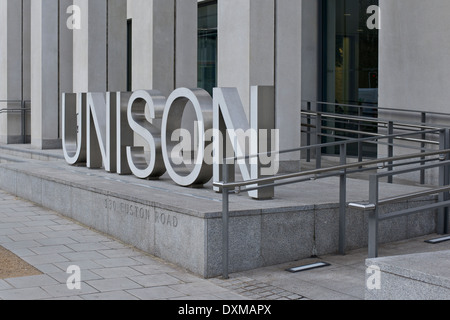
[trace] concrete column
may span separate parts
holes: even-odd
[[[74,0],[74,4],[80,8],[81,16],[81,29],[73,29],[73,67],[74,71],[73,76],[73,87],[75,92],[107,92],[107,52],[106,48],[107,44],[107,0],[101,0],[90,1],[86,0]]]
[[[39,149],[53,149],[61,147],[61,95],[65,92],[69,93],[73,91],[73,30],[66,25],[72,13],[68,9],[73,4],[73,0],[63,0],[53,1],[45,0],[33,1],[27,0],[31,2],[30,7],[33,14],[31,18],[31,33],[32,37],[31,46],[33,54],[30,59],[32,79],[31,86],[32,113],[31,128],[31,142],[33,147]]]
[[[32,67],[31,74],[32,82],[31,80],[32,114],[32,143],[33,147],[41,149],[60,148],[59,131],[59,106],[58,51],[58,42],[59,14],[58,1],[50,0],[35,0],[31,2],[31,9],[33,13],[31,20],[33,27],[31,30],[32,37],[31,46],[33,54],[31,58],[31,63]]]
[[[450,9],[450,2],[443,0],[432,0],[425,2],[417,0],[400,0],[396,1],[380,0],[381,16],[381,24],[379,46],[379,107],[403,110],[413,110],[427,112],[436,112],[449,113],[450,90],[448,90],[450,83],[449,77],[450,71],[450,41],[448,13]],[[414,114],[383,110],[379,112],[379,118],[384,120],[403,121],[417,123],[421,121],[421,113]],[[426,120],[427,125],[445,125],[448,121],[448,117],[443,117],[428,114]],[[426,176],[426,183],[437,183],[439,179],[439,170],[428,170]],[[394,155],[400,155],[404,153],[411,153],[415,150],[407,149],[401,149],[397,147]],[[378,150],[379,157],[385,157],[388,153],[386,147],[380,146]],[[411,174],[411,176],[402,176],[402,179],[409,179],[418,183],[418,174]],[[417,148],[419,144],[412,142],[412,146]]]
[[[82,0],[74,0],[74,5],[77,5],[81,10],[81,28],[73,30],[73,67],[74,71],[73,86],[75,92],[95,92],[118,91],[126,91],[126,85],[127,39],[127,5],[126,0],[98,0],[94,1]]]
[[[127,79],[126,75],[127,67],[127,0],[107,0],[108,20],[108,29],[107,39],[108,57],[107,76],[108,80],[107,87],[107,91],[113,92],[118,91],[126,91],[127,87]]]
[[[308,36],[312,36],[310,32],[318,27],[315,25],[306,25],[302,23],[303,7],[311,1],[305,0],[284,0],[282,1],[277,1],[276,14],[276,127],[279,131],[280,135],[280,150],[286,150],[295,149],[301,147],[301,105],[303,89],[302,73],[303,57],[308,58],[306,65],[312,67],[313,63],[318,58],[306,50],[302,43],[304,38],[307,44]],[[280,170],[287,172],[300,170],[300,152],[286,154],[281,156]],[[309,78],[305,84],[316,87],[317,80],[316,76],[317,70],[313,70],[309,69],[310,72],[305,76]],[[314,12],[308,12],[308,16],[314,14]],[[312,87],[309,91],[315,90]]]
[[[133,45],[133,53],[132,57],[133,65],[133,90],[146,89],[160,90],[163,94],[168,95],[177,87],[197,87],[197,23],[198,7],[197,0],[128,0],[128,19],[132,19],[133,33],[132,39]]]
[[[132,75],[133,90],[146,89],[151,89],[160,90],[164,95],[168,96],[174,89],[175,84],[174,67],[175,35],[175,11],[174,13],[175,4],[174,0],[132,0],[129,5],[130,10],[129,15],[133,22],[133,33],[132,37],[133,49],[132,59],[133,63]]]
[[[29,99],[29,83],[30,79],[28,59],[30,55],[29,48],[30,33],[29,35],[30,4],[30,0],[18,1],[14,1],[0,0],[0,42],[2,45],[0,47],[0,100],[10,100],[19,101]],[[0,118],[0,143],[22,143],[22,123],[20,114],[1,113]],[[0,109],[8,108],[13,109],[21,108],[21,102],[13,102],[11,103],[0,103]]]
[[[302,0],[301,15],[301,21],[297,22],[301,24],[301,54],[302,68],[301,72],[302,76],[301,89],[302,100],[314,101],[318,101],[319,87],[318,89],[320,65],[319,56],[319,50],[320,50],[318,41],[319,37],[319,5],[317,0]],[[298,4],[293,6],[298,10]],[[295,25],[294,30],[297,30],[297,25]],[[291,3],[298,3],[292,0]],[[293,16],[297,15],[298,11],[293,15]],[[296,52],[293,56],[297,56]]]
[[[175,0],[175,15],[176,19],[175,24],[176,31],[175,40],[175,68],[174,72],[175,76],[175,88],[185,87],[190,88],[197,88],[198,84],[197,68],[198,60],[198,4],[197,0]],[[196,116],[190,103],[183,116],[182,128],[187,130],[194,136]]]
[[[249,117],[250,86],[263,85],[275,86],[275,122],[280,134],[280,150],[299,148],[301,144],[300,114],[302,95],[302,38],[303,32],[302,17],[304,1],[292,0],[275,1],[271,0],[232,0],[219,2],[219,67],[218,74],[220,87],[237,87]],[[300,153],[294,153],[281,156],[280,171],[297,171],[300,167]]]
[[[178,88],[180,87],[197,88],[197,63],[198,57],[197,53],[198,47],[198,0],[176,0],[176,28],[175,51],[175,87]]]
[[[432,0],[425,2],[418,0],[400,0],[396,1],[380,0],[381,14],[379,85],[380,107],[388,107],[402,109],[411,109],[435,112],[448,112],[448,106],[450,99],[449,83],[450,63],[450,35],[448,31],[450,24],[448,13],[450,9],[450,2],[443,0]]]
[[[60,5],[59,6],[59,100],[61,100],[62,93],[69,93],[73,92],[73,30],[67,27],[67,22],[70,17],[72,13],[68,12],[68,8],[73,4],[73,0],[59,0]]]
[[[130,0],[128,4],[128,18],[132,20],[133,31],[132,36],[133,49],[132,58],[132,84],[133,90],[147,90],[152,89],[161,91],[163,95],[168,96],[175,88],[184,87],[197,88],[197,25],[198,7],[197,0]],[[183,127],[192,131],[191,125],[194,121],[194,115],[186,110],[186,115],[183,120]],[[135,145],[142,144],[140,137],[136,137]]]
[[[275,7],[274,0],[229,0],[218,2],[218,26],[219,30],[218,61],[218,87],[237,87],[248,116],[250,108],[250,87],[256,85],[275,86]]]

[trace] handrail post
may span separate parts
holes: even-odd
[[[358,161],[361,162],[363,161],[363,143],[360,141],[359,140],[357,147],[358,145]],[[361,133],[362,128],[361,121],[358,121],[358,139],[362,139],[363,137]],[[358,108],[358,117],[362,118],[362,108]]]
[[[370,175],[369,198],[369,202],[375,205],[374,209],[369,212],[368,238],[368,258],[378,258],[378,240],[379,218],[378,191],[379,183],[377,175]]]
[[[21,102],[21,125],[22,143],[25,144],[26,144],[26,103],[23,99]]]
[[[311,145],[311,123],[312,123],[310,114],[308,114],[307,119],[307,146],[310,147]],[[307,160],[306,158],[307,163],[310,163],[311,161],[311,150],[309,147],[307,150]],[[311,103],[309,100],[307,103],[307,111],[310,112],[311,110]]]
[[[437,225],[437,234],[447,234],[448,230],[448,208],[440,208],[438,212]],[[443,165],[439,167],[439,186],[441,187],[449,185],[450,181],[449,176],[450,171],[447,165]],[[440,134],[440,150],[444,150],[448,149],[450,142],[449,133],[449,129],[443,129]],[[441,202],[448,200],[448,192],[439,194],[438,201]],[[449,159],[449,155],[447,154],[441,157],[441,160],[444,161]]]
[[[420,184],[423,185],[425,184],[425,170],[421,170],[420,173]],[[421,115],[421,121],[422,125],[425,125],[427,120],[427,116],[426,112],[422,112]],[[424,153],[425,153],[426,144],[423,142],[421,142],[421,152]],[[421,139],[424,141],[426,140],[426,134],[422,132]],[[425,156],[420,159],[422,160],[426,160]],[[425,165],[425,161],[421,163],[422,166]],[[422,128],[421,131],[425,131],[425,128]]]
[[[223,236],[223,243],[222,247],[223,253],[223,278],[227,281],[229,278],[229,189],[225,186],[222,189],[222,222],[223,226],[222,230]],[[223,180],[225,185],[228,183],[229,164],[225,161],[223,168]]]
[[[394,156],[394,140],[392,136],[394,133],[394,123],[393,121],[389,121],[388,126],[388,135],[390,136],[388,140],[388,156],[389,158],[393,158]],[[389,176],[388,179],[388,183],[392,184],[393,182],[393,176]],[[393,170],[391,165],[394,163],[391,161],[390,160],[388,171],[392,171]]]
[[[444,219],[444,234],[448,234],[449,232],[449,208],[447,207],[445,208]],[[450,166],[446,164],[445,169],[445,186],[448,186],[450,183]],[[446,128],[445,130],[446,144],[446,149],[450,149],[450,129]],[[445,193],[445,200],[449,199],[449,192]],[[450,157],[448,153],[446,160],[450,159]]]
[[[317,113],[316,126],[316,143],[319,147],[316,148],[316,169],[320,169],[322,166],[322,150],[320,146],[321,144],[322,124],[322,106],[319,107],[319,104],[317,107],[319,112]]]
[[[340,177],[340,198],[339,221],[339,252],[341,255],[345,255],[346,245],[346,213],[347,191],[346,193],[347,185],[347,170],[342,170]],[[348,144],[344,143],[340,145],[340,164],[344,166],[347,162],[347,145]]]

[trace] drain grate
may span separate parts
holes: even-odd
[[[450,236],[446,236],[444,237],[438,238],[425,241],[426,243],[433,244],[437,244],[445,242],[450,241]]]
[[[315,263],[297,267],[295,267],[285,270],[292,273],[295,273],[307,271],[315,269],[327,267],[332,265],[329,264],[324,262],[318,262],[320,263]]]

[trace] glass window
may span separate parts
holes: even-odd
[[[130,18],[127,22],[127,91],[132,91],[132,21]]]
[[[359,115],[373,117],[377,116],[376,107],[378,103],[378,30],[368,28],[367,23],[372,14],[366,13],[370,6],[379,4],[379,0],[323,0],[323,59],[324,73],[322,77],[323,101],[338,105],[324,107],[324,111],[346,114]],[[366,125],[345,123],[341,121],[329,121],[324,124],[328,127],[341,128],[348,130],[347,134],[340,131],[339,135],[349,137],[359,137],[350,131],[376,132],[376,126],[370,123]],[[377,150],[371,150],[371,145],[365,145],[364,155],[371,156],[375,155]],[[347,105],[372,106],[374,108],[352,108]],[[336,139],[324,138],[324,142],[334,141]],[[350,153],[357,153],[357,150],[349,150]],[[334,134],[330,130],[327,134]]]
[[[213,88],[216,87],[217,81],[217,49],[218,33],[217,29],[218,25],[217,12],[217,1],[207,1],[199,3],[198,26],[198,87],[204,89],[212,95]]]

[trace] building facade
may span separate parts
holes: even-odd
[[[2,112],[0,116],[0,143],[30,142],[37,149],[60,148],[62,131],[61,118],[61,97],[63,92],[107,92],[157,89],[167,96],[178,87],[202,88],[211,93],[214,87],[234,87],[238,89],[248,116],[250,108],[250,90],[252,86],[273,86],[275,90],[275,127],[280,130],[280,150],[301,147],[301,105],[306,101],[321,101],[346,104],[367,104],[393,108],[446,112],[449,90],[446,90],[448,47],[450,42],[446,41],[450,3],[445,0],[420,1],[416,0],[181,0],[26,0],[15,1],[0,0],[0,96]],[[285,170],[297,170],[299,155],[291,154],[282,158]],[[21,109],[31,109],[24,118]]]

